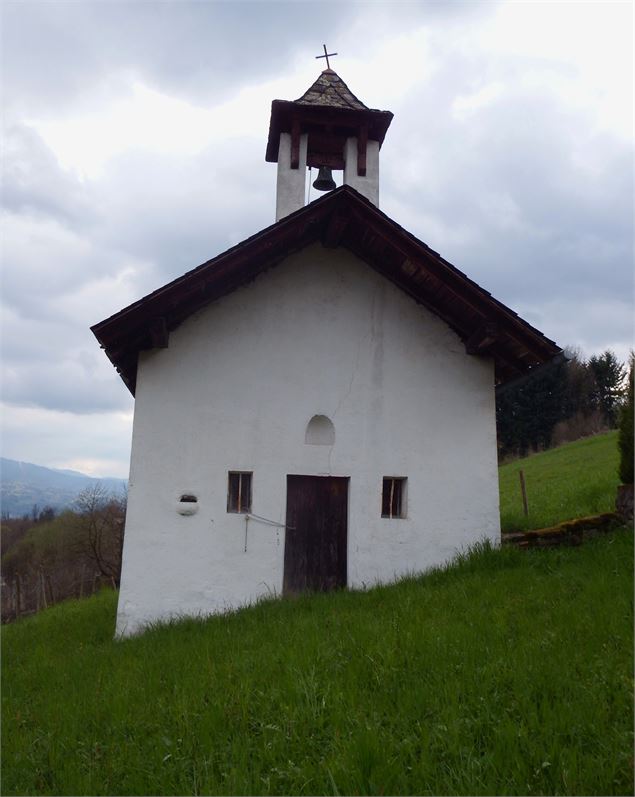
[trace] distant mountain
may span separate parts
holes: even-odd
[[[0,458],[1,508],[2,516],[18,517],[31,512],[35,504],[41,510],[47,505],[59,510],[70,507],[82,490],[96,483],[101,483],[107,491],[120,494],[127,484],[125,479],[106,478],[99,479],[74,471],[48,468],[30,463],[21,462],[5,458]]]

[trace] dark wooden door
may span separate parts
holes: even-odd
[[[287,503],[283,590],[287,593],[299,592],[309,590],[324,591],[347,586],[347,526],[348,478],[336,477],[287,476]]]

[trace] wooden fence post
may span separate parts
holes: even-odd
[[[15,580],[16,592],[16,607],[15,616],[17,620],[20,616],[22,605],[22,594],[20,574],[16,574]]]
[[[519,472],[519,476],[522,496],[524,513],[527,518],[528,515],[528,506],[524,473],[522,469]]]
[[[43,608],[48,608],[48,605],[46,593],[46,586],[45,581],[44,574],[43,570],[40,570],[40,577],[41,589]]]
[[[55,604],[55,599],[53,585],[50,573],[47,573],[45,578],[48,586],[50,601],[51,605]]]

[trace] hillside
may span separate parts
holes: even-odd
[[[580,440],[502,465],[499,469],[500,509],[502,531],[542,528],[575,518],[614,511],[616,492],[619,481],[618,466],[617,432],[613,431]],[[524,516],[519,474],[521,468],[524,473],[528,502],[529,516]]]
[[[2,630],[3,794],[632,794],[633,698],[632,533],[625,530],[575,548],[531,551],[483,549],[442,571],[366,592],[341,592],[263,603],[235,614],[155,628],[139,638],[113,643],[115,594],[107,592],[88,600],[66,603]]]
[[[69,507],[83,489],[96,483],[101,483],[107,491],[121,492],[126,483],[124,479],[105,478],[99,479],[74,471],[53,469],[33,464],[0,457],[1,504],[3,517],[18,517],[31,512],[33,506],[37,505],[40,510],[47,505],[57,510]]]

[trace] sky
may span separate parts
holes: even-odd
[[[365,105],[395,113],[380,154],[380,208],[561,346],[579,349],[585,357],[611,348],[624,361],[633,342],[633,4],[629,2],[291,2],[117,2],[38,2],[2,0],[1,12],[2,186],[1,254],[2,262],[2,456],[102,476],[127,477],[134,402],[88,327],[274,222],[276,165],[264,163],[271,100],[299,98],[324,69],[322,44],[338,54],[330,64]]]

